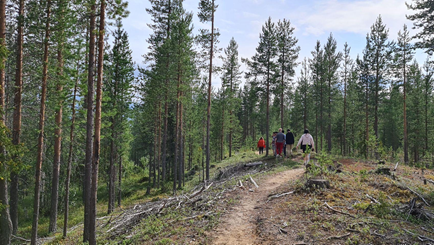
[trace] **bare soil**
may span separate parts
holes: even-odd
[[[260,217],[261,211],[267,207],[263,205],[267,202],[269,194],[273,192],[280,186],[298,178],[304,173],[304,169],[294,169],[278,173],[264,178],[258,181],[259,188],[249,189],[246,188],[238,193],[238,202],[222,217],[221,222],[213,235],[213,244],[267,244],[262,238],[258,236],[256,231],[257,227],[257,221]]]

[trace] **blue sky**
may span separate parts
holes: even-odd
[[[257,47],[262,26],[270,16],[275,23],[280,19],[288,19],[295,28],[295,35],[301,48],[299,60],[301,61],[305,57],[310,58],[317,40],[324,44],[331,32],[338,42],[338,49],[342,51],[344,43],[347,42],[351,48],[351,54],[354,58],[363,51],[366,41],[366,35],[380,14],[389,31],[389,38],[395,40],[397,36],[398,31],[402,29],[404,24],[408,26],[411,34],[415,34],[418,30],[412,30],[413,23],[406,19],[406,15],[413,13],[407,9],[404,0],[216,0],[218,7],[215,18],[215,25],[221,32],[219,47],[226,48],[230,40],[233,36],[238,43],[240,57],[249,58],[253,56]],[[150,17],[145,10],[150,5],[148,0],[129,0],[129,6],[130,16],[123,21],[125,30],[128,32],[134,61],[139,65],[143,65],[142,55],[146,53],[148,45],[146,41],[151,32],[147,25],[150,21]],[[183,7],[196,14],[199,0],[186,0]],[[200,23],[196,15],[194,21],[195,33],[200,28],[209,28],[209,26]],[[418,52],[415,58],[421,63],[425,62],[426,56],[423,52]],[[213,81],[213,86],[220,86],[218,78]]]

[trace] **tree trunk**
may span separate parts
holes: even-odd
[[[69,217],[69,197],[70,183],[72,164],[74,134],[75,124],[75,114],[76,116],[75,106],[77,90],[79,79],[79,60],[78,58],[77,65],[77,77],[75,83],[73,95],[73,99],[71,107],[72,113],[71,123],[70,134],[70,141],[68,158],[67,169],[65,184],[65,185],[64,217],[63,236],[65,238],[67,234],[68,221]]]
[[[109,178],[109,193],[108,210],[108,214],[112,213],[114,211],[115,205],[115,185],[116,173],[115,164],[117,152],[116,143],[116,127],[117,123],[116,119],[118,111],[117,105],[118,79],[118,72],[119,68],[117,63],[116,65],[115,70],[115,81],[113,95],[114,100],[113,105],[113,107],[116,112],[116,114],[112,116],[111,135],[110,157]]]
[[[0,208],[0,244],[8,245],[11,241],[12,225],[9,214],[8,195],[8,189],[7,182],[6,178],[0,178],[0,202],[4,207]],[[4,67],[6,59],[6,57],[0,57],[0,123],[0,127],[5,128],[5,116],[4,112],[5,106],[5,71]],[[5,47],[5,24],[5,14],[6,0],[0,0],[0,45]],[[1,162],[0,169],[2,172],[7,170],[5,165]],[[5,154],[5,149],[2,147],[0,147],[0,154]],[[2,134],[7,132],[3,131]]]
[[[41,93],[40,115],[39,128],[37,155],[36,169],[35,176],[35,187],[34,198],[33,217],[31,243],[32,245],[36,245],[37,241],[37,236],[39,216],[40,198],[40,191],[41,171],[43,158],[44,140],[45,106],[46,108],[45,102],[46,102],[48,70],[49,47],[50,31],[51,0],[48,0],[47,3],[46,16],[47,16],[45,29],[44,50],[43,70],[42,74]]]
[[[87,88],[88,90],[86,98],[87,112],[86,135],[86,149],[85,164],[84,195],[84,221],[83,238],[83,242],[89,242],[90,223],[91,193],[90,193],[92,182],[92,176],[93,132],[93,126],[94,115],[93,111],[94,95],[94,79],[95,57],[95,19],[96,5],[95,3],[91,5],[90,16],[89,35],[88,72],[88,84]]]
[[[329,100],[328,105],[329,103],[328,114],[328,131],[327,135],[328,147],[328,153],[331,153],[332,144],[332,140],[331,123],[332,123],[331,118],[331,108],[332,110],[331,103],[331,84],[331,80],[329,77]]]
[[[21,127],[22,93],[22,87],[23,81],[22,77],[23,67],[23,40],[24,18],[24,0],[20,0],[18,21],[17,48],[17,54],[16,71],[15,78],[14,101],[13,123],[12,138],[12,142],[15,146],[20,144]],[[19,177],[17,172],[11,172],[10,202],[10,213],[12,224],[12,234],[16,235],[18,228],[18,197]]]
[[[222,113],[222,124],[221,133],[220,152],[220,160],[223,160],[224,143],[224,113],[225,115],[224,110],[224,105],[221,106],[223,106]]]
[[[63,90],[62,80],[64,63],[63,58],[63,41],[60,41],[59,44],[57,56],[58,68],[58,77],[57,92],[59,100],[57,105],[58,107],[55,113],[55,121],[56,129],[55,127],[54,158],[53,165],[52,182],[51,205],[49,232],[55,232],[57,229],[57,221],[59,189],[59,176],[60,170],[61,152],[62,130],[62,123],[63,103],[61,94]],[[60,1],[59,5],[62,5],[64,2]],[[62,13],[64,12],[62,8]],[[60,31],[63,32],[63,30]]]
[[[344,113],[343,118],[344,116],[343,134],[343,155],[345,156],[347,155],[346,144],[346,113],[347,115],[346,107],[347,87],[347,68],[345,65],[344,78]]]
[[[212,0],[212,6],[211,13],[212,11],[211,24],[211,38],[210,55],[210,59],[208,89],[208,93],[207,114],[207,127],[206,148],[206,180],[208,183],[209,179],[210,157],[210,127],[211,105],[211,96],[212,80],[212,76],[213,66],[212,68],[214,41],[214,10],[215,6],[214,4],[214,0]]]
[[[122,191],[121,187],[122,181],[122,156],[123,155],[119,156],[119,164],[118,177],[119,175],[118,184],[118,197],[117,195],[118,201],[118,207],[122,206],[121,205],[121,197]]]
[[[404,103],[403,108],[404,126],[404,162],[407,163],[408,163],[409,159],[408,154],[408,138],[407,123],[406,104],[406,61],[405,52],[404,55],[404,65],[403,70],[404,74],[403,81],[403,89]]]
[[[103,70],[104,43],[105,23],[105,0],[101,0],[100,19],[99,31],[98,50],[99,50],[98,57],[98,73],[96,95],[95,120],[94,144],[94,148],[92,164],[92,177],[90,209],[89,232],[89,245],[96,245],[96,218],[97,212],[96,208],[97,200],[98,174],[98,170],[100,158],[100,149],[101,127],[101,108],[102,100]]]

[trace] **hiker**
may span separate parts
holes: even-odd
[[[285,140],[286,135],[282,133],[282,128],[279,128],[279,131],[277,135],[276,136],[276,153],[278,156],[282,156],[282,152]]]
[[[304,154],[305,152],[304,164],[307,165],[310,159],[310,154],[311,150],[314,151],[314,141],[312,135],[309,134],[309,130],[305,128],[304,133],[300,138],[296,148],[298,152],[298,148],[301,143],[301,148],[303,151]]]
[[[276,141],[276,138],[277,132],[273,132],[271,145],[272,147],[274,157],[275,155],[276,157],[276,143],[275,145]]]
[[[265,147],[265,142],[263,138],[264,137],[261,137],[258,142],[257,145],[257,146],[259,149],[259,154],[263,154],[263,151]]]
[[[287,128],[286,141],[286,151],[288,154],[287,156],[288,158],[290,154],[291,156],[292,158],[292,151],[294,143],[295,142],[294,135],[289,128],[288,130]]]

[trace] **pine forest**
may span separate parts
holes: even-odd
[[[150,34],[142,40],[133,39],[124,26],[133,10],[127,0],[0,0],[0,245],[21,244],[345,244],[434,244],[434,33],[434,2],[430,0],[397,1],[406,8],[405,20],[413,24],[398,23],[401,27],[398,33],[391,33],[384,15],[393,10],[379,9],[364,37],[338,44],[339,35],[329,31],[326,39],[318,39],[307,51],[300,41],[303,37],[290,14],[285,18],[267,17],[257,30],[254,49],[222,26],[222,6],[233,4],[226,0],[142,0],[148,7],[142,10],[143,23],[136,23]],[[323,6],[342,1],[308,1]],[[132,47],[139,42],[145,51],[139,54]],[[360,54],[352,51],[352,44],[362,46]],[[370,1],[353,1],[363,5]],[[247,48],[252,55],[244,57]]]

